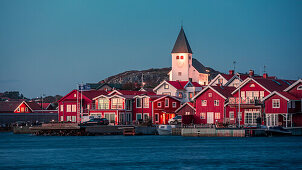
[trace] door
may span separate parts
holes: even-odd
[[[214,122],[214,113],[212,112],[207,112],[207,124],[213,124]]]

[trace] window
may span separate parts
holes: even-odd
[[[251,84],[250,87],[255,87],[255,85],[253,84]]]
[[[149,113],[144,113],[143,121],[144,120],[145,121],[149,119]]]
[[[76,112],[76,105],[74,103],[72,106],[72,112]]]
[[[169,107],[169,99],[167,97],[165,100],[165,107]]]
[[[176,59],[179,59],[179,56],[176,56]]]
[[[290,101],[289,104],[289,108],[295,108],[295,101]]]
[[[185,115],[190,115],[190,112],[185,112]]]
[[[169,89],[169,85],[167,84],[165,84],[164,87],[164,89]]]
[[[223,79],[221,78],[218,79],[218,84],[223,84]]]
[[[76,122],[76,116],[72,116],[72,122]]]
[[[126,110],[131,110],[132,106],[131,100],[126,100]]]
[[[67,116],[67,120],[65,121],[71,121],[71,116]],[[67,106],[68,106],[68,105],[67,104]]]
[[[100,98],[98,101],[98,109],[109,109],[109,99],[105,98]]]
[[[256,124],[257,122],[256,121],[259,116],[260,118],[260,113],[258,112],[246,112],[245,115],[245,124]]]
[[[189,92],[189,99],[193,98],[193,92]]]
[[[260,91],[260,99],[263,99],[264,97],[264,91]]]
[[[160,109],[161,105],[161,102],[157,102],[157,105]]]
[[[208,97],[212,97],[212,93],[208,93]]]
[[[172,105],[173,108],[176,108],[176,102],[173,102]]]
[[[272,108],[280,108],[280,99],[272,99]]]
[[[28,108],[26,106],[25,111],[26,112],[28,112]]]
[[[140,98],[136,98],[136,106],[137,108],[141,108],[142,106],[142,99]]]
[[[61,121],[64,121],[64,117],[62,115],[61,117]]]
[[[242,113],[240,111],[238,114],[239,121],[242,121]]]
[[[207,100],[201,100],[201,105],[203,106],[207,106]]]
[[[24,112],[24,107],[21,107],[21,112]]]
[[[64,106],[62,105],[60,105],[60,111],[63,112],[64,108]]]
[[[143,98],[143,107],[145,108],[149,108],[149,98]]]
[[[162,95],[171,95],[171,93],[169,92],[163,92]]]
[[[297,90],[302,90],[302,85],[301,85],[297,87]]]
[[[215,113],[215,119],[220,119],[220,113]]]
[[[74,97],[76,97],[77,96],[75,92]]]
[[[214,106],[219,106],[219,100],[214,100]]]
[[[230,111],[229,114],[229,116],[230,120],[234,120],[234,111]]]
[[[179,57],[182,59],[184,59],[184,56]]]
[[[67,111],[65,112],[71,112],[71,105],[67,105]]]
[[[88,104],[87,107],[88,110],[90,110],[90,104]]]
[[[181,72],[178,72],[178,76],[181,76],[182,75]]]
[[[183,98],[183,93],[181,92],[179,92],[178,95],[179,98]]]
[[[142,113],[137,113],[136,116],[136,120],[141,120],[142,118]]]
[[[201,113],[200,115],[200,119],[206,119],[206,113]]]
[[[125,99],[119,98],[112,98],[111,101],[111,108],[114,109],[122,109],[123,107],[123,100]]]
[[[244,98],[245,98],[245,91],[241,91],[241,96],[239,97]]]
[[[159,114],[157,112],[155,115],[155,121],[158,122],[159,120]]]
[[[20,112],[20,108],[18,107],[17,111]]]

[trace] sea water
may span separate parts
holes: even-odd
[[[46,136],[18,135],[10,133],[0,133],[0,169],[202,169],[211,168],[215,169],[236,168],[250,168],[248,169],[261,168],[302,169],[302,137],[257,137],[243,138],[221,137],[193,137],[171,136]]]

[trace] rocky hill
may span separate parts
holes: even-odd
[[[136,70],[128,71],[112,76],[109,77],[104,80],[100,81],[99,83],[119,84],[126,84],[133,83],[140,84],[143,76],[143,79],[145,83],[145,87],[151,87],[151,88],[155,87],[161,82],[164,80],[168,80],[168,73],[171,69],[171,67],[167,67],[169,68],[162,68],[156,69],[152,68],[147,70],[142,70],[140,71]],[[209,67],[205,67],[208,71],[209,69],[210,79],[212,79],[221,72],[219,72]]]

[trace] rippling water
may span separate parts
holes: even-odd
[[[11,133],[0,133],[0,169],[71,169],[155,169],[190,169],[213,168],[278,168],[294,169],[302,168],[302,137],[239,138],[209,137],[192,137],[170,136],[63,136],[45,136],[15,135]]]

